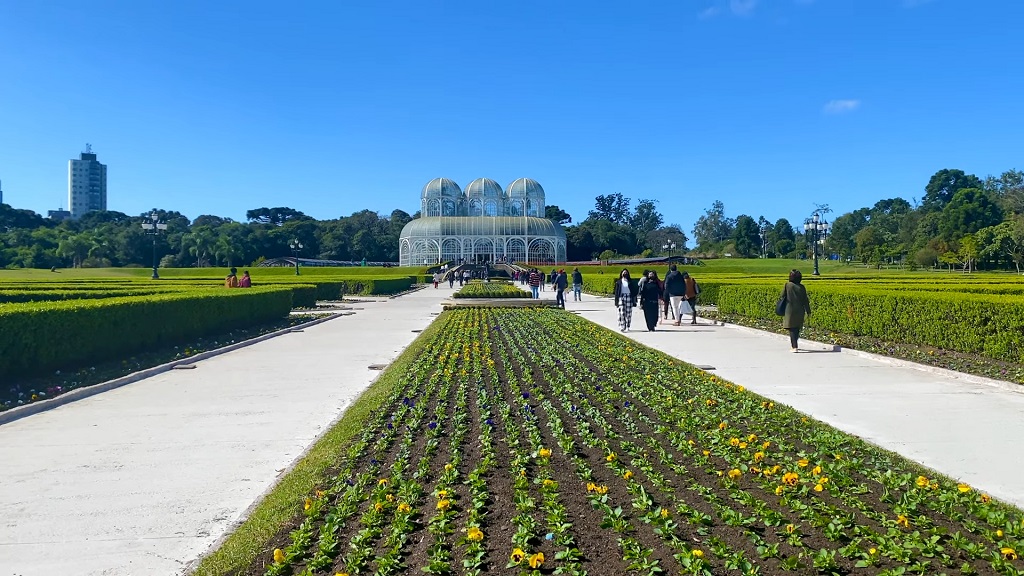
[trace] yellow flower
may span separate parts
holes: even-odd
[[[734,479],[734,480],[738,478],[742,475],[741,471],[737,469],[733,469],[728,472],[728,476],[730,479]]]
[[[816,484],[814,488],[814,491],[819,492],[823,491],[823,486],[819,483],[820,484]]]
[[[378,480],[378,486],[387,486],[389,483],[388,479],[384,478],[382,478]]]
[[[386,496],[386,500],[389,502],[393,502],[395,500],[395,496],[392,494],[387,494]]]
[[[512,562],[517,564],[522,562],[525,558],[525,552],[519,548],[515,548],[510,557]]]
[[[908,519],[905,515],[901,514],[897,516],[897,524],[906,528],[909,528],[909,521]]]
[[[966,493],[971,491],[972,489],[970,486],[964,483],[959,483],[957,486],[958,491],[961,493]]]
[[[737,438],[733,437],[729,441],[730,446],[735,447],[739,446],[741,441]]]
[[[762,452],[756,452],[753,456],[754,461],[756,462],[760,462],[765,458],[765,454]]]
[[[380,502],[376,502],[378,503],[375,503],[374,508],[376,512],[382,512],[384,508],[384,504]]]
[[[755,434],[751,434],[750,436],[749,434],[747,441],[753,443],[751,442],[755,442],[758,438]]]
[[[306,498],[304,504],[304,510],[308,511],[312,506],[312,499],[308,498]]]
[[[812,470],[812,474],[816,476],[821,474],[822,473],[822,469],[820,465],[817,465],[819,466],[815,466]]]
[[[745,389],[742,385],[739,385],[735,387],[738,392],[742,392],[746,390]]]
[[[719,430],[724,430],[727,426],[726,422],[722,421],[718,426]]]
[[[544,562],[545,558],[543,552],[538,552],[530,557],[528,562],[530,567],[533,569],[539,569]]]
[[[740,442],[739,444],[739,448],[742,449],[746,449],[748,445],[746,442]]]
[[[669,514],[669,513],[668,509],[664,508],[663,507],[660,514],[662,518],[668,518]]]
[[[1008,560],[1017,560],[1018,556],[1014,549],[1009,547],[1000,547],[1000,552],[1003,557],[1003,559]]]
[[[593,482],[589,482],[586,486],[586,489],[588,493],[593,492],[595,491],[597,486]]]
[[[782,495],[784,490],[784,487],[780,485],[775,489],[775,494],[778,495]]]
[[[446,490],[439,490],[436,495],[438,498],[443,499],[447,497],[448,495],[448,491]]]
[[[606,457],[606,461],[610,463],[615,461],[617,457],[615,453],[613,452],[614,453],[609,453]]]
[[[278,548],[274,550],[273,555],[274,562],[279,564],[285,562],[285,556],[284,551]]]
[[[980,499],[982,503],[988,503],[991,501],[991,497],[987,494],[982,493],[984,494],[981,494]]]
[[[405,503],[400,503],[398,507],[397,508],[398,512],[403,513],[408,513],[411,511],[411,507],[409,504]]]
[[[710,455],[710,451],[709,450],[705,450],[703,451],[702,452],[703,456],[707,457]]]
[[[788,524],[785,526],[785,530],[787,534],[792,534],[795,532],[796,528],[794,524]]]
[[[623,478],[626,480],[630,480],[634,475],[632,471],[628,470],[623,474]]]
[[[797,463],[799,467],[803,468],[808,466],[810,462],[806,459],[802,459],[797,462]]]
[[[450,463],[449,463],[444,466],[445,471],[450,471],[454,469],[454,466]]]
[[[449,508],[451,503],[450,500],[445,499],[438,501],[438,502],[436,506],[438,510],[446,510]]]
[[[869,554],[869,555],[873,556],[877,554],[877,549],[875,548],[870,548],[868,552]]]
[[[695,549],[691,551],[691,555],[694,557],[699,559],[703,557],[704,555],[703,551],[699,549]]]
[[[338,572],[340,573],[336,573],[335,576],[349,576],[349,574],[347,573]]]
[[[545,448],[541,448],[538,452],[538,456],[542,458],[548,458],[552,455],[552,451],[549,449]]]
[[[784,474],[782,480],[784,484],[791,486],[796,486],[799,480],[799,475],[793,472],[789,472]]]
[[[546,488],[548,488],[556,485],[555,481],[551,479],[545,479],[542,484]]]
[[[929,485],[930,489],[934,490],[938,489],[939,485],[937,481],[932,480]]]
[[[765,450],[769,448],[771,444],[769,441],[766,441],[761,445],[763,450]]]
[[[818,479],[818,483],[823,485],[829,482],[829,480],[827,477],[823,476]]]
[[[929,485],[929,481],[926,477],[922,476],[918,476],[915,481],[915,484],[919,487],[926,487]]]
[[[472,541],[479,542],[483,540],[484,536],[483,532],[479,528],[475,527],[470,527],[467,532],[467,538]]]
[[[318,489],[315,493],[315,495],[317,498],[321,498],[325,496],[326,494],[326,492],[319,490]]]
[[[608,487],[604,485],[595,488],[595,492],[601,495],[605,495],[608,491]]]
[[[695,443],[692,439],[690,440],[688,440],[688,445],[692,447],[693,445],[694,447]]]
[[[1001,538],[1004,536],[1004,532],[1000,529],[996,531],[996,537]]]

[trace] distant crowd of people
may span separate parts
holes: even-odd
[[[670,316],[675,326],[680,326],[684,315],[690,314],[691,319],[690,324],[697,325],[696,310],[697,300],[700,293],[700,285],[687,272],[678,270],[677,265],[671,264],[664,280],[660,280],[656,271],[646,269],[634,288],[631,282],[629,270],[623,268],[614,289],[614,302],[619,314],[619,327],[623,333],[630,329],[633,309],[639,304],[643,311],[648,331],[655,331],[660,315],[664,323],[668,323]]]

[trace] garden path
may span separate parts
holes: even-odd
[[[734,326],[717,326],[701,318],[699,326],[675,326],[659,324],[656,332],[646,332],[642,311],[637,307],[628,337],[694,365],[714,367],[713,373],[859,437],[989,493],[997,498],[1024,508],[1024,459],[1014,446],[1024,435],[1024,387],[848,350],[834,352],[832,346],[802,340],[800,353],[790,353],[788,336]],[[618,330],[617,315],[610,298],[584,295],[584,302],[569,302],[567,309],[611,330]]]
[[[428,288],[391,300],[364,301],[353,305],[355,313],[198,362],[196,369],[171,371],[0,426],[0,576],[178,574],[216,542],[338,416],[379,373],[367,366],[391,362],[440,311],[439,302],[453,293],[446,286],[441,289]]]

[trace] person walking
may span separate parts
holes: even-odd
[[[686,287],[684,296],[691,313],[691,325],[697,325],[697,315],[696,308],[698,299],[700,292],[700,285],[686,272],[682,272],[682,276]],[[677,311],[677,325],[682,321],[682,310]]]
[[[224,283],[225,287],[230,288],[235,288],[239,287],[239,281],[237,277],[237,270],[235,267],[231,267],[229,273],[226,277]]]
[[[785,285],[781,296],[785,301],[785,310],[783,316],[783,327],[788,330],[790,334],[791,352],[798,353],[798,340],[806,316],[811,316],[811,309],[806,289],[802,284],[802,273],[794,268],[789,275],[789,280]]]
[[[471,277],[471,273],[469,269],[467,269],[463,271],[462,276],[462,283],[467,284],[469,283]]]
[[[675,320],[674,325],[679,326],[681,318],[680,306],[685,297],[686,289],[685,280],[682,273],[679,272],[676,264],[672,264],[668,273],[665,278],[665,298],[669,304],[669,308],[673,310],[673,316]]]
[[[630,277],[628,269],[623,269],[620,274],[619,280],[616,282],[614,290],[614,302],[618,312],[618,319],[621,332],[627,332],[630,328],[632,313],[632,309],[637,306],[638,290],[634,291],[630,284]]]
[[[450,289],[453,289],[455,280],[455,277],[457,273],[453,270],[447,273],[447,276],[449,284]]]
[[[572,283],[573,287],[574,301],[581,301],[581,294],[583,282],[583,278],[581,273],[577,267],[575,267],[572,274]]]
[[[434,273],[432,278],[433,280],[433,285],[435,289],[437,289],[442,277],[440,272],[439,271]]]
[[[565,299],[564,292],[568,285],[568,280],[564,269],[558,271],[555,278],[554,285],[556,292],[556,304],[565,310]]]
[[[542,284],[542,280],[541,275],[537,269],[532,269],[529,275],[528,284],[530,285],[533,299],[539,299],[539,291]]]
[[[249,271],[245,270],[242,277],[239,281],[239,287],[246,288],[251,287],[251,279]]]
[[[647,280],[639,291],[640,305],[643,310],[647,326],[648,331],[654,331],[658,321],[660,304],[660,300],[662,296],[661,284],[658,279],[656,272],[652,270],[648,272]]]

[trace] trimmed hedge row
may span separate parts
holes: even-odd
[[[954,292],[892,291],[818,284],[807,286],[813,312],[810,322],[816,327],[848,334],[870,336],[886,341],[928,346],[981,355],[1000,360],[1014,362],[1024,362],[1024,298],[1008,295],[970,294],[968,298]],[[702,285],[701,304],[716,304],[720,312],[759,318],[777,318],[774,313],[775,305],[782,289],[782,283],[761,286],[737,284],[709,283]]]
[[[525,291],[507,282],[493,282],[489,283],[475,282],[466,285],[453,295],[454,298],[532,298],[532,294]]]
[[[46,372],[72,366],[124,357],[139,351],[227,330],[233,327],[246,327],[286,317],[292,308],[292,289],[266,287],[243,290],[203,289],[172,294],[93,300],[81,300],[40,303],[12,304],[0,306],[0,379]]]
[[[99,299],[121,297],[142,296],[156,294],[177,293],[181,290],[172,291],[156,289],[120,289],[86,290],[71,289],[73,290],[0,290],[0,304],[55,301],[85,299]]]

